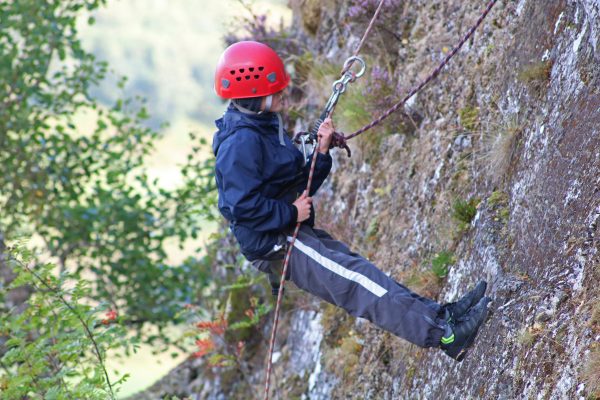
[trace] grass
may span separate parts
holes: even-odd
[[[437,297],[442,287],[442,281],[431,269],[427,270],[423,270],[418,268],[415,268],[402,274],[399,281],[403,282],[407,287],[423,296],[433,298]]]
[[[442,251],[435,256],[431,261],[431,268],[434,275],[440,279],[445,278],[448,274],[449,270],[449,266],[455,263],[456,261],[453,253],[448,251]]]
[[[517,336],[517,342],[526,347],[533,345],[536,341],[540,333],[540,330],[534,327],[528,327],[521,330]]]
[[[469,227],[471,222],[475,216],[477,212],[477,206],[480,201],[478,198],[472,197],[467,200],[458,199],[453,203],[452,208],[452,218],[456,221],[458,225],[458,229],[459,233],[463,233],[467,231]]]
[[[323,302],[321,310],[322,313],[321,318],[321,324],[323,328],[324,336],[324,340],[327,345],[332,348],[339,346],[343,339],[345,337],[349,336],[352,331],[352,328],[354,324],[354,318],[350,316],[342,309],[328,303]]]
[[[328,349],[324,357],[326,369],[333,372],[338,377],[348,382],[355,377],[360,355],[363,349],[363,345],[359,343],[355,337],[351,336],[342,338],[338,347],[332,349]]]
[[[582,372],[582,378],[585,383],[590,399],[600,399],[600,348],[596,345],[595,349],[591,351]]]
[[[479,108],[471,106],[467,106],[460,109],[458,113],[459,113],[460,121],[462,126],[469,131],[475,130],[479,124]]]
[[[503,206],[508,202],[508,196],[505,192],[498,190],[493,192],[492,193],[488,199],[488,204],[490,207]]]
[[[533,83],[541,83],[545,82],[547,83],[550,79],[553,62],[550,60],[543,61],[530,64],[521,69],[521,70],[518,74],[518,79],[523,82],[532,84]]]
[[[530,64],[521,69],[517,76],[518,80],[526,84],[531,91],[537,96],[541,96],[549,84],[551,76],[551,72],[553,65],[553,61],[547,60]]]
[[[492,193],[489,197],[487,201],[489,207],[496,210],[496,215],[495,220],[500,221],[506,224],[510,217],[510,210],[508,204],[509,199],[508,194],[502,191],[498,190]]]
[[[500,127],[496,133],[486,137],[484,143],[485,151],[483,157],[486,163],[488,173],[493,180],[497,182],[507,173],[518,148],[518,144],[522,133],[522,127],[517,121],[513,120]]]

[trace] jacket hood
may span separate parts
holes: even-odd
[[[278,130],[278,121],[277,114],[271,112],[262,114],[252,115],[243,113],[238,110],[230,103],[223,116],[214,122],[218,130],[214,135],[212,147],[215,157],[220,146],[224,141],[238,130],[242,128],[248,128],[264,134],[277,134]]]

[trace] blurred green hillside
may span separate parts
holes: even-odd
[[[222,38],[226,31],[235,28],[237,20],[247,12],[239,1],[233,0],[218,1],[166,0],[129,0],[125,1],[109,1],[108,5],[94,14],[95,25],[82,27],[83,44],[99,58],[108,61],[113,71],[112,80],[124,75],[130,78],[125,88],[128,95],[141,95],[147,98],[154,128],[164,121],[175,123],[181,119],[190,119],[197,123],[212,125],[212,121],[222,113],[222,103],[215,95],[212,89],[214,66],[224,46]],[[288,22],[292,12],[287,8],[285,0],[264,0],[249,3],[256,12],[267,12],[272,22],[280,23],[281,18]],[[94,92],[103,103],[112,105],[117,96],[114,84],[108,81]]]
[[[93,14],[94,24],[89,26],[85,20],[80,21],[80,34],[84,46],[101,60],[108,61],[111,71],[107,79],[91,92],[104,104],[110,107],[121,94],[128,97],[141,96],[146,98],[150,116],[149,125],[155,129],[166,122],[170,125],[164,130],[165,135],[149,163],[151,177],[159,179],[162,186],[174,187],[181,180],[180,171],[177,165],[183,163],[190,148],[187,133],[193,130],[210,140],[213,130],[213,121],[221,115],[224,103],[213,93],[213,75],[216,62],[224,47],[223,37],[227,31],[235,30],[242,17],[248,17],[249,13],[243,4],[251,7],[254,12],[267,15],[272,24],[290,23],[291,11],[284,0],[245,1],[242,5],[239,0],[209,1],[177,0],[114,0]],[[129,78],[124,88],[125,93],[119,93],[116,83],[123,76]]]

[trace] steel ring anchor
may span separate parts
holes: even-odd
[[[357,78],[359,78],[363,76],[366,71],[366,64],[364,60],[360,57],[356,56],[350,56],[345,62],[343,68],[344,73],[348,72],[348,71],[352,66],[354,62],[358,62],[361,66],[361,68],[358,73],[354,74],[353,80],[350,82],[352,82]]]
[[[364,75],[366,69],[366,65],[365,61],[361,58],[356,56],[352,56],[346,60],[344,64],[342,77],[333,83],[332,87],[334,92],[341,94],[345,92],[348,83],[352,83],[356,81],[356,79]],[[354,62],[358,62],[361,66],[360,70],[356,73],[350,70]]]

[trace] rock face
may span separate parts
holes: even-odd
[[[488,280],[493,312],[465,362],[455,363],[438,350],[421,350],[360,321],[313,306],[287,313],[279,340],[273,398],[434,399],[560,399],[591,398],[600,390],[600,371],[591,369],[600,339],[600,261],[598,233],[600,209],[600,0],[500,1],[482,27],[436,81],[417,96],[405,113],[414,117],[412,128],[370,132],[353,143],[353,158],[335,151],[335,170],[318,199],[318,224],[354,247],[390,275],[441,302],[452,301],[480,279]],[[477,17],[481,3],[455,1],[390,3],[384,11],[385,25],[376,26],[365,52],[382,63],[382,48],[389,53],[390,81],[400,89],[389,104],[436,66]],[[346,17],[353,7],[326,1],[317,11],[314,1],[304,13],[298,0],[294,29],[307,37],[306,47],[315,54],[339,66],[356,44],[370,16]],[[451,216],[455,199],[477,199],[475,218],[460,223]],[[431,273],[431,260],[443,250],[455,256],[443,280]],[[212,385],[218,390],[204,391],[200,398],[226,398],[228,389]],[[262,360],[259,356],[253,380],[257,393],[261,393]],[[332,328],[332,317],[346,321],[350,329]],[[335,120],[342,127],[346,115],[340,108]],[[319,25],[302,19],[318,15]],[[368,6],[374,1],[353,1]]]

